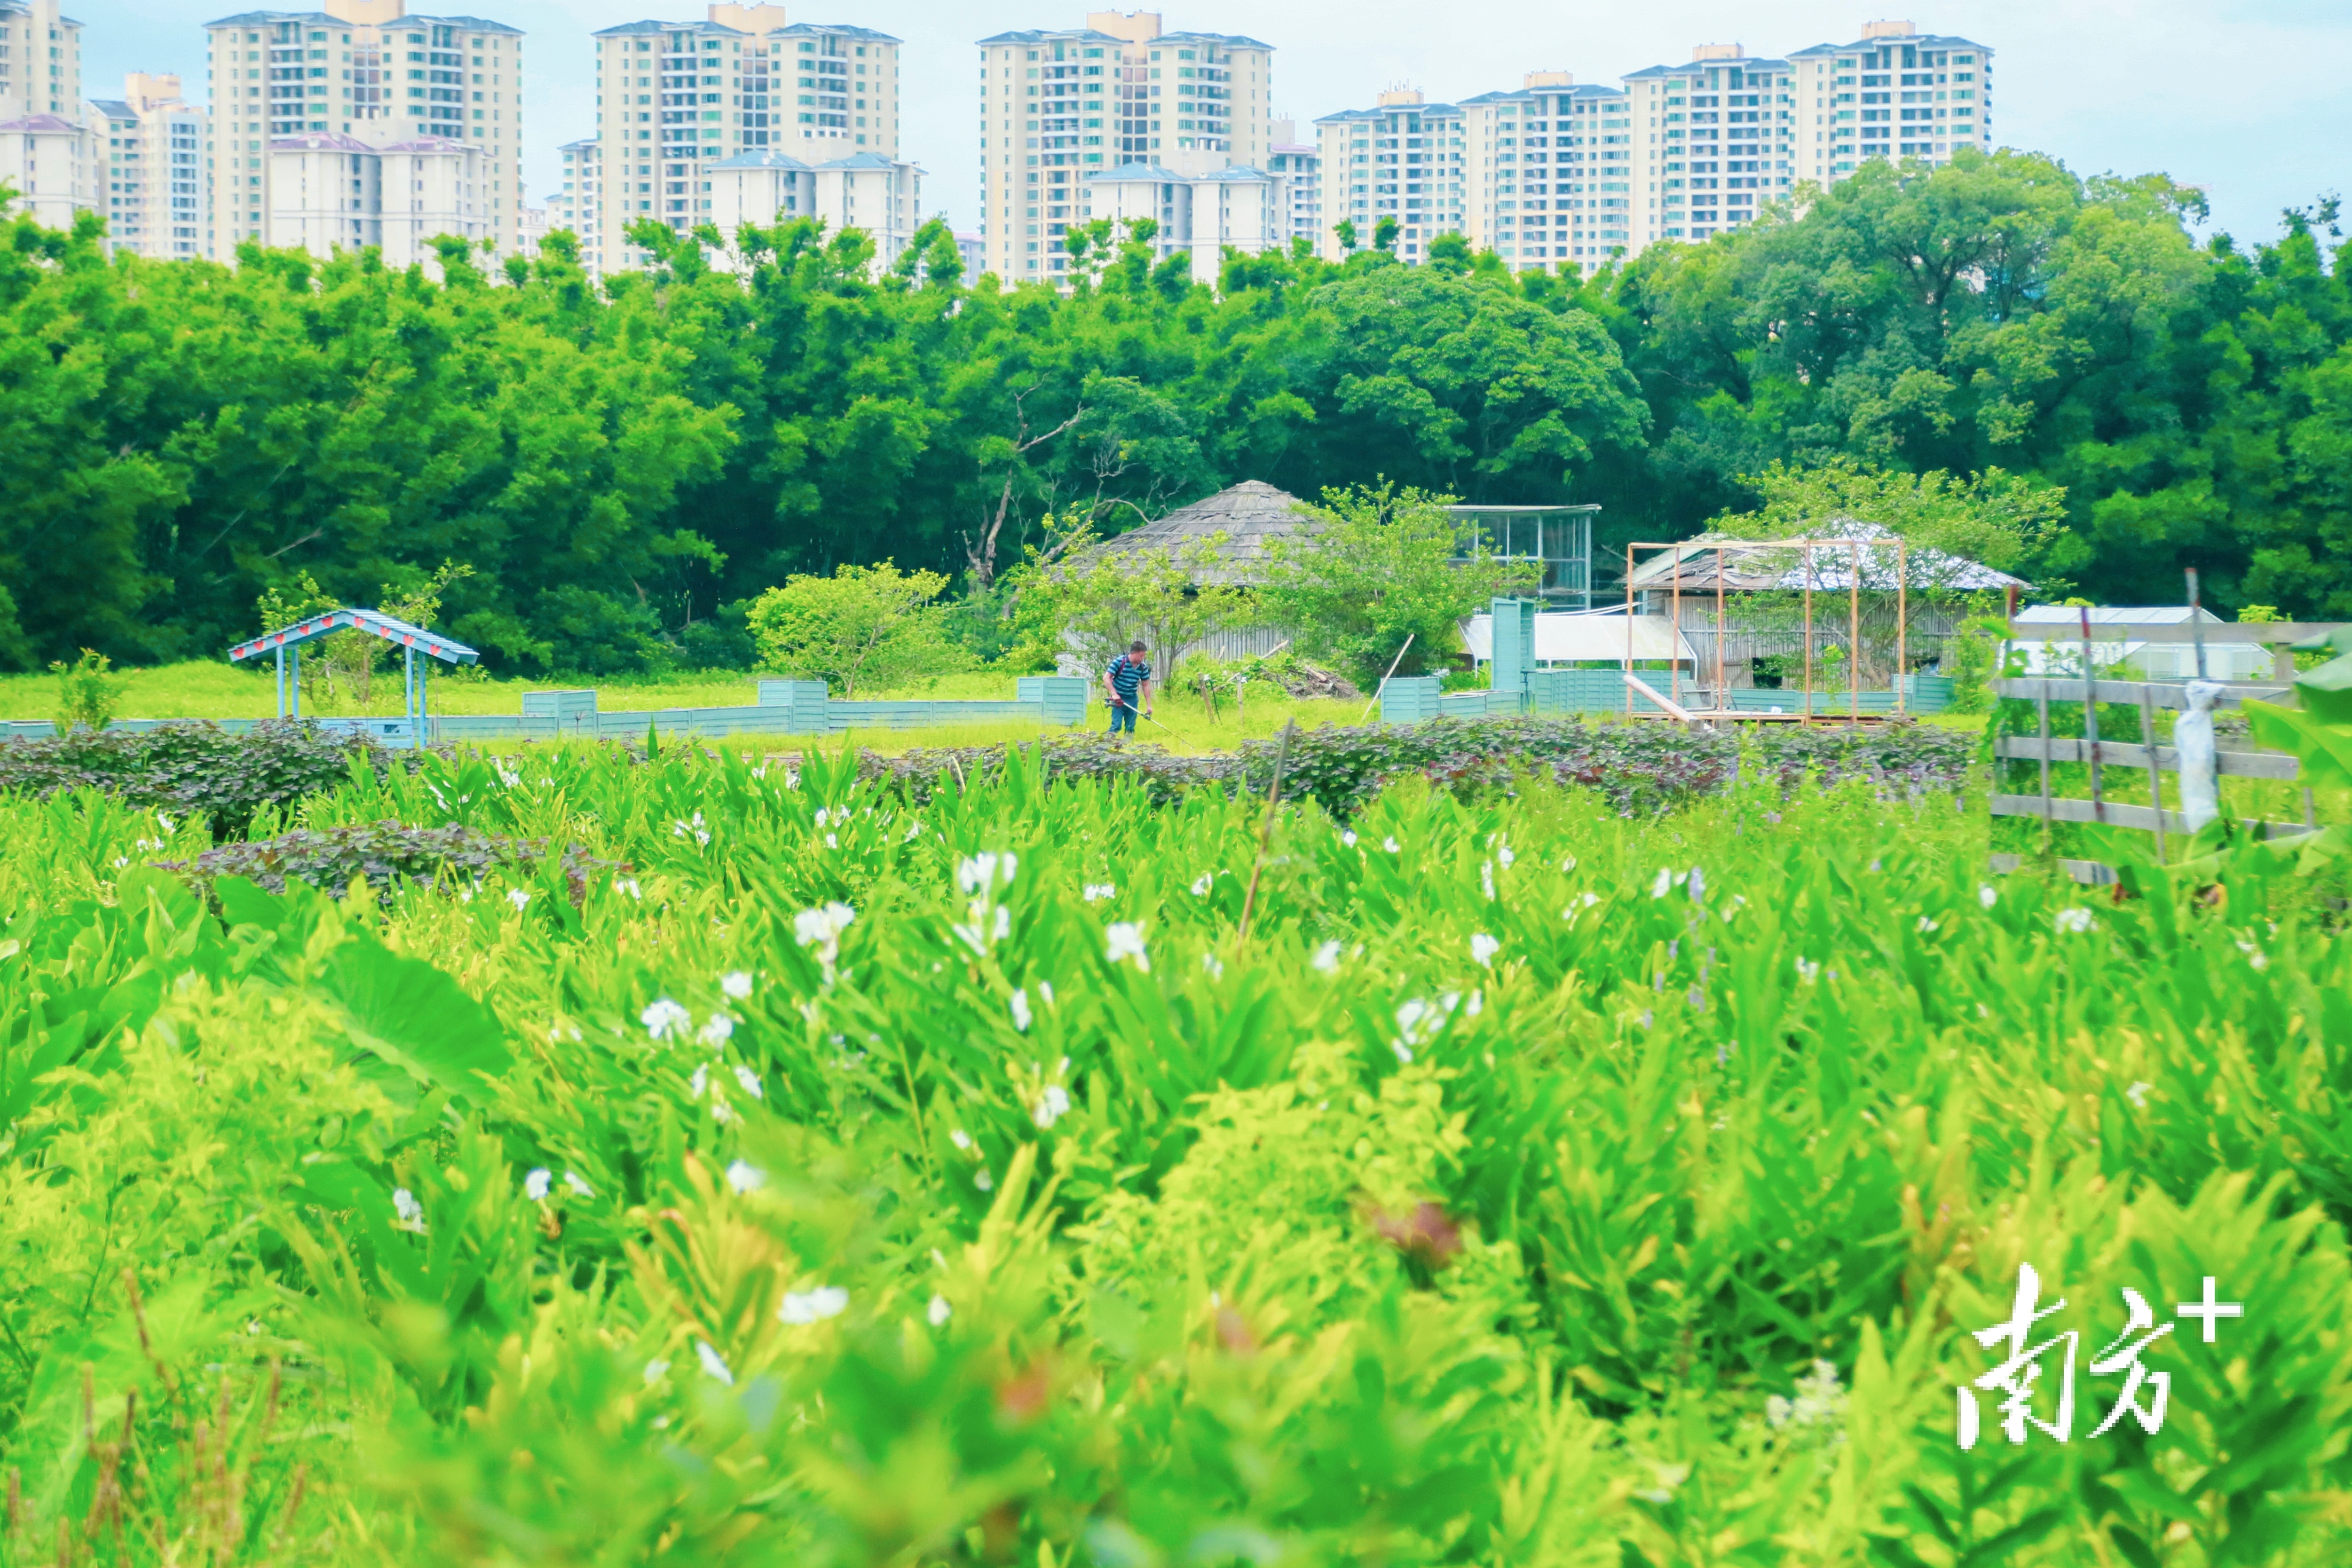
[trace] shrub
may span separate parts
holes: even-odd
[[[1600,789],[1621,814],[1651,812],[1719,791],[1750,764],[1790,789],[1812,773],[1832,785],[1858,778],[1885,790],[1952,789],[1963,779],[1979,747],[1972,736],[1913,725],[1873,730],[1772,728],[1747,737],[1662,725],[1588,725],[1573,719],[1534,717],[1476,721],[1440,720],[1414,727],[1328,726],[1293,733],[1282,788],[1286,799],[1310,798],[1337,817],[1351,815],[1392,780],[1417,774],[1464,795],[1507,789],[1528,771]],[[1141,781],[1162,804],[1192,787],[1232,786],[1257,794],[1269,787],[1281,740],[1248,740],[1235,754],[1182,758],[1148,746],[1113,746],[1103,737],[1090,735],[1037,743],[1034,755],[1051,780],[1126,778]],[[1009,747],[916,749],[898,757],[860,756],[863,776],[888,779],[919,800],[945,773],[973,780],[992,778],[1005,766]]]
[[[303,882],[332,894],[341,894],[357,878],[386,894],[403,879],[427,885],[471,887],[494,872],[535,875],[548,855],[548,840],[501,836],[455,823],[438,827],[412,827],[388,821],[290,831],[272,839],[220,845],[187,862],[163,862],[161,868],[180,874],[209,900],[219,877],[243,876],[271,894],[283,894],[289,880]],[[596,859],[568,844],[557,858],[572,904],[583,903],[592,874],[627,870],[624,863]]]
[[[76,732],[51,739],[18,740],[0,746],[0,789],[45,799],[63,789],[99,789],[137,805],[177,813],[200,812],[211,821],[216,837],[242,833],[263,804],[285,806],[344,782],[354,767],[381,773],[391,757],[370,737],[325,731],[307,720],[273,720],[237,735],[202,720],[173,724],[142,732]]]
[[[105,654],[85,648],[73,664],[53,661],[48,667],[58,681],[58,708],[53,722],[58,736],[68,736],[79,727],[96,734],[108,728],[121,702],[122,679],[110,674],[110,660]]]

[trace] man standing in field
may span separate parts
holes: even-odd
[[[1139,639],[1132,643],[1129,650],[1112,662],[1104,674],[1103,681],[1110,708],[1110,735],[1117,736],[1123,727],[1130,737],[1135,732],[1136,708],[1139,698],[1148,717],[1150,708],[1152,668],[1145,658],[1146,644]]]

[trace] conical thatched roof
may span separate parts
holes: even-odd
[[[1180,550],[1221,533],[1226,537],[1215,552],[1215,568],[1197,575],[1204,582],[1251,582],[1261,579],[1268,542],[1276,538],[1309,538],[1320,526],[1297,511],[1298,498],[1265,483],[1252,480],[1240,483],[1107,541],[1098,549],[1097,559],[1114,559],[1140,550]]]

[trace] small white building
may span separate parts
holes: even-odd
[[[1229,165],[1202,174],[1185,175],[1159,165],[1136,162],[1087,177],[1087,217],[1111,220],[1115,235],[1122,239],[1127,222],[1147,218],[1158,225],[1151,249],[1160,257],[1188,256],[1195,281],[1214,285],[1227,247],[1251,255],[1286,248],[1290,235],[1289,177],[1245,165]]]
[[[98,189],[105,183],[102,162],[94,162],[93,136],[89,128],[74,120],[44,111],[0,122],[0,183],[15,187],[16,198],[7,210],[12,213],[27,213],[44,227],[69,232],[79,210],[102,210]]]
[[[2003,643],[2004,663],[2011,651],[2023,655],[2025,675],[2079,676],[2082,673],[2082,621],[2086,612],[2094,633],[2090,644],[2092,664],[2103,671],[2125,664],[2142,678],[2156,681],[2193,680],[2199,673],[2194,643],[2158,643],[2098,633],[2103,625],[2189,625],[2191,621],[2216,628],[2216,638],[2205,643],[2206,678],[2226,681],[2263,680],[2273,675],[2274,654],[2263,643],[2219,640],[2230,627],[2209,611],[2180,606],[2133,608],[2044,605],[2023,608],[2012,624],[2049,625],[2048,638],[2021,638]]]
[[[856,227],[870,235],[876,244],[876,269],[887,269],[913,240],[919,211],[920,171],[914,163],[867,152],[813,165],[776,150],[747,151],[709,166],[713,224],[729,242],[745,224],[766,227],[794,217],[822,218],[830,233]],[[733,265],[732,254],[722,254],[717,264]]]

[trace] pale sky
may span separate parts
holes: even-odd
[[[1911,10],[1803,0],[1773,5],[1713,0],[1588,7],[1498,0],[1173,0],[1162,10],[1169,29],[1244,33],[1273,44],[1275,108],[1300,121],[1368,104],[1383,86],[1408,83],[1439,102],[1517,86],[1527,69],[1570,69],[1580,82],[1609,83],[1647,65],[1685,62],[1694,43],[1738,43],[1758,57],[1858,39],[1864,21],[1894,14],[1928,32],[1965,37],[1997,52],[1990,109],[1994,143],[2050,152],[2081,173],[2162,172],[2207,190],[2217,226],[2249,243],[2275,234],[2279,209],[2346,187],[2352,164],[2352,96],[2342,64],[2352,49],[2352,0],[1985,0]],[[832,0],[804,7],[786,0],[793,20],[870,26],[904,39],[905,152],[925,168],[924,207],[969,230],[977,204],[976,38],[1002,30],[1081,26],[1087,0],[1060,8],[1031,0]],[[592,130],[591,32],[649,16],[699,17],[700,5],[649,6],[642,0],[473,0],[464,6],[410,0],[414,11],[483,15],[528,32],[526,180],[539,204],[558,180],[555,147]],[[85,92],[115,97],[126,69],[179,69],[193,98],[203,94],[203,22],[236,12],[234,3],[197,10],[164,0],[67,0],[68,13],[85,23]]]

